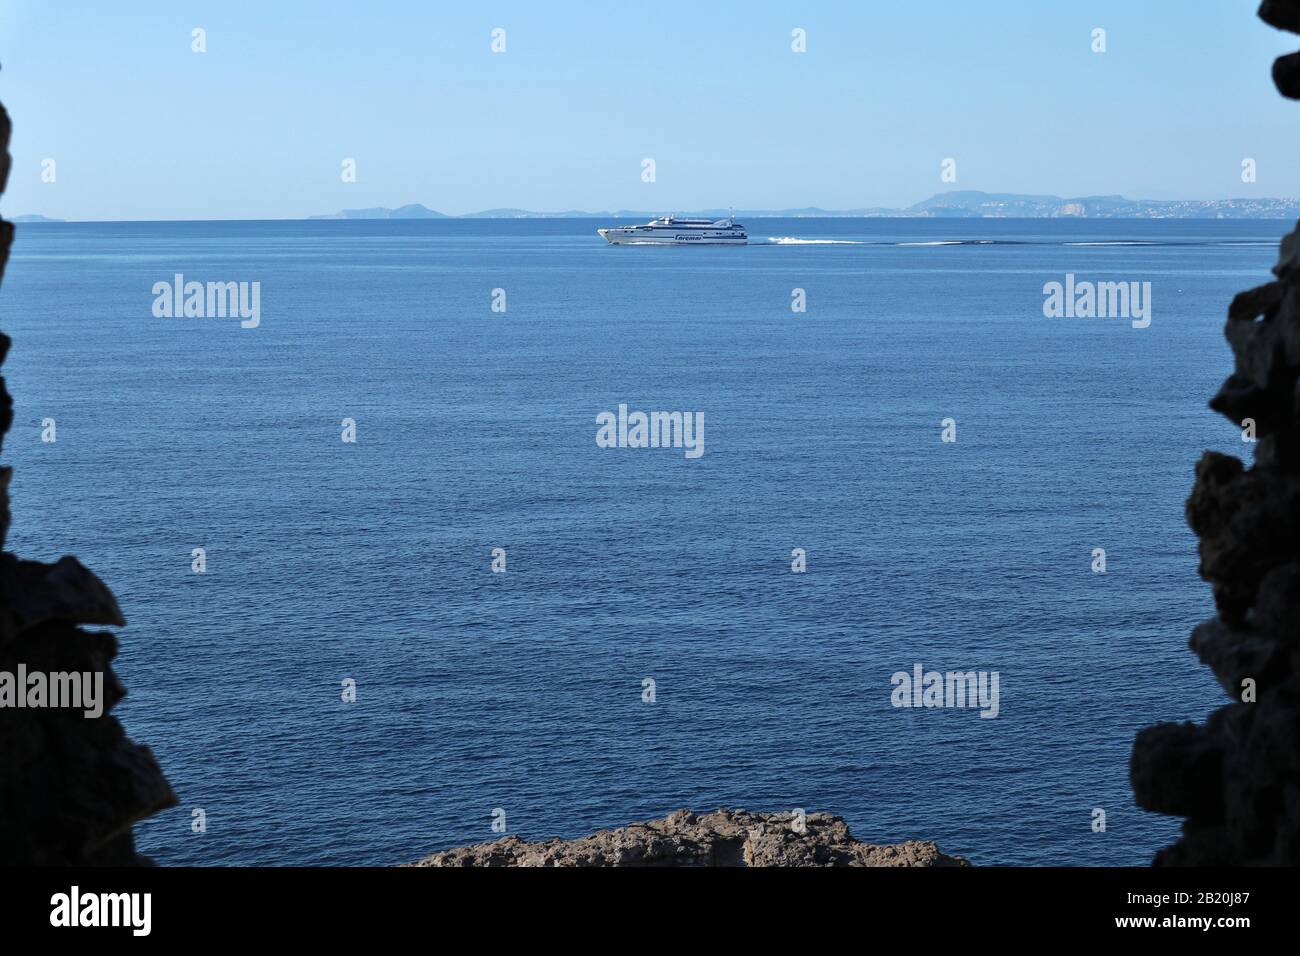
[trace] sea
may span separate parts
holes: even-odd
[[[1182,509],[1204,449],[1252,456],[1239,428],[1205,407],[1232,364],[1222,332],[1231,296],[1266,280],[1288,222],[1223,220],[753,219],[748,247],[607,246],[594,219],[521,220],[127,222],[20,224],[0,297],[0,327],[15,340],[3,370],[16,405],[4,458],[13,466],[11,552],[44,561],[73,553],[113,589],[127,618],[116,668],[130,694],[114,711],[132,738],[153,748],[180,802],[136,827],[138,848],[164,865],[390,865],[501,836],[572,837],[689,808],[836,813],[862,841],[928,840],[979,865],[1146,865],[1181,824],[1135,807],[1127,769],[1135,732],[1158,721],[1199,720],[1227,699],[1187,647],[1189,631],[1214,611]],[[257,325],[234,316],[173,316],[159,304],[178,275],[192,282],[258,283]],[[1047,287],[1068,282],[1133,282],[1149,318],[1046,316]],[[596,440],[618,411],[681,412],[703,425],[701,451]],[[898,688],[917,670],[997,676],[997,706],[922,706]]]

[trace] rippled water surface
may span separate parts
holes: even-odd
[[[611,248],[595,236],[596,220],[97,224],[21,225],[0,303],[0,321],[16,342],[4,369],[17,404],[5,455],[14,466],[12,551],[49,561],[73,551],[113,587],[128,619],[117,668],[131,692],[117,712],[134,738],[152,745],[182,801],[137,829],[143,850],[167,864],[386,864],[489,838],[494,807],[524,837],[570,836],[686,808],[821,809],[843,815],[860,840],[930,839],[979,863],[1145,864],[1178,826],[1133,807],[1126,772],[1133,733],[1153,720],[1200,718],[1221,694],[1185,646],[1189,628],[1212,612],[1181,510],[1203,448],[1242,452],[1237,431],[1204,408],[1231,363],[1220,332],[1231,295],[1266,279],[1284,222],[1094,221],[752,220],[748,248]],[[261,327],[241,330],[238,320],[154,318],[153,283],[185,279],[261,282]],[[706,453],[597,447],[595,415],[618,408],[704,412]],[[1043,317],[1043,284],[1065,278],[1151,282],[1152,323]],[[891,674],[924,668],[999,672],[999,712],[891,707]],[[791,573],[791,549],[806,549],[808,572]],[[492,549],[506,549],[508,572],[490,573]],[[191,573],[191,551],[206,548],[207,573]],[[57,420],[57,443],[41,443],[42,419]],[[957,443],[940,442],[942,419],[957,421]],[[342,418],[358,423],[355,445],[340,441]],[[1107,574],[1091,572],[1093,548],[1106,549]],[[191,833],[192,809],[206,810],[207,833]],[[792,289],[805,289],[807,312],[791,312]],[[1107,810],[1107,832],[1091,832],[1096,807]],[[340,700],[344,679],[357,681],[356,703]],[[507,312],[491,311],[493,289],[505,289]]]

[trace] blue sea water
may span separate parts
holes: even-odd
[[[1286,223],[1225,221],[751,220],[748,248],[610,247],[594,236],[595,220],[58,224],[20,226],[0,300],[0,324],[15,340],[4,370],[17,404],[5,455],[14,468],[11,551],[47,561],[74,552],[115,590],[127,618],[117,667],[131,694],[116,710],[132,737],[153,747],[182,803],[137,827],[139,846],[163,864],[387,864],[490,838],[494,808],[523,837],[574,836],[691,806],[840,813],[860,840],[926,838],[979,864],[1142,864],[1176,836],[1178,822],[1138,811],[1128,788],[1133,733],[1154,721],[1202,718],[1223,695],[1185,646],[1189,630],[1213,611],[1182,512],[1195,461],[1205,447],[1243,454],[1238,431],[1204,407],[1231,364],[1221,327],[1232,294],[1265,280]],[[193,280],[261,282],[261,327],[242,330],[237,319],[155,318],[152,287],[178,272]],[[1063,277],[1151,282],[1152,323],[1043,317],[1043,284]],[[705,453],[597,447],[595,415],[618,408],[705,412]],[[890,675],[924,668],[999,672],[1000,711],[894,708]],[[807,549],[807,573],[791,573],[791,549]],[[940,442],[941,419],[957,420],[957,443]],[[490,572],[492,549],[506,548],[508,572]],[[191,573],[191,550],[206,548],[207,572]],[[1107,574],[1091,572],[1093,548],[1106,549]],[[340,441],[342,418],[357,421],[356,443]],[[41,442],[42,419],[57,420],[57,442]],[[506,289],[507,312],[491,311],[492,289]],[[791,312],[793,288],[806,290],[807,312]],[[206,811],[206,833],[190,832],[193,809]],[[1106,833],[1092,832],[1093,808],[1106,810]],[[340,699],[345,678],[356,680],[356,703]],[[655,680],[656,702],[642,702],[642,679]]]

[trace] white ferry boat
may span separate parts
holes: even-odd
[[[644,225],[624,226],[598,229],[596,233],[612,244],[668,244],[691,245],[695,244],[724,245],[742,245],[747,243],[747,235],[744,227],[734,221],[731,216],[718,220],[678,218],[668,215],[655,219]]]

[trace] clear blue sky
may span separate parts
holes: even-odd
[[[203,2],[0,0],[0,97],[15,119],[14,170],[2,211],[84,219],[277,218],[415,201],[454,214],[501,206],[556,210],[899,206],[954,188],[1077,195],[1122,193],[1138,199],[1300,195],[1300,105],[1283,101],[1269,82],[1270,60],[1300,43],[1254,18],[1257,0],[960,0],[819,2],[492,2],[229,0]],[[791,53],[791,29],[807,30],[808,53]],[[507,29],[507,53],[490,52],[493,27]],[[957,183],[940,182],[940,162],[957,159]],[[207,53],[191,53],[191,29],[206,29]],[[358,182],[341,182],[340,162],[356,158]],[[1091,52],[1092,28],[1107,30],[1107,53]],[[1245,156],[1259,164],[1256,184],[1240,182]],[[657,182],[641,182],[641,159],[656,159]],[[44,158],[57,161],[57,182],[41,183]]]

